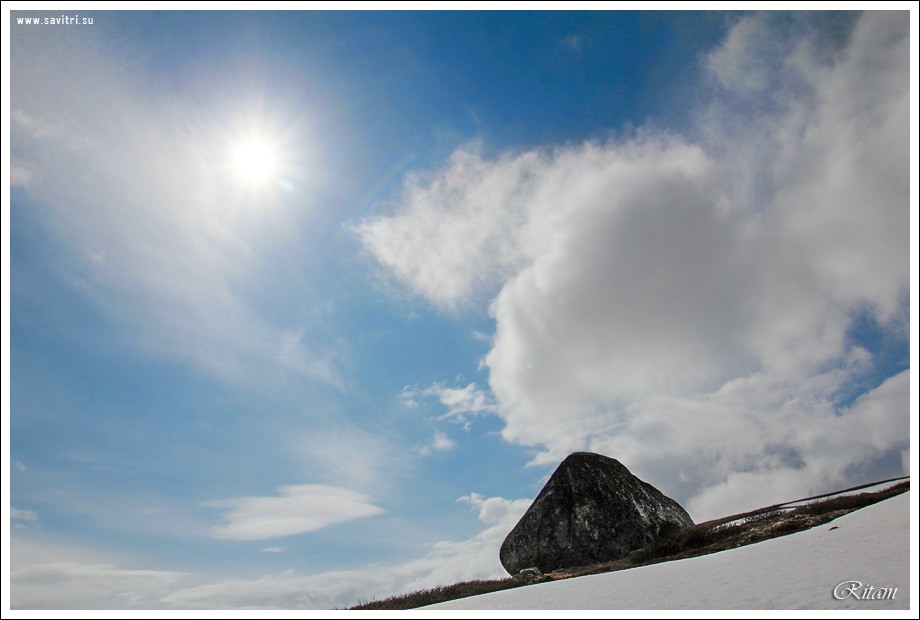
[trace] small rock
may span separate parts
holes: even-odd
[[[531,583],[545,580],[545,576],[537,566],[523,569],[513,576],[515,581],[526,583]]]

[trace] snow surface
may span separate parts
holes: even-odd
[[[425,609],[485,609],[504,610],[533,609],[802,609],[910,609],[910,505],[908,492],[853,512],[826,524],[801,532],[714,554],[614,572],[555,581],[441,603]],[[898,588],[891,600],[860,600],[851,596],[838,601],[833,595],[836,586],[849,580],[877,588]]]

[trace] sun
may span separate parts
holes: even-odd
[[[275,179],[279,172],[278,149],[266,139],[257,137],[249,137],[240,139],[233,143],[230,149],[230,165],[232,172],[236,175],[245,183],[251,185],[263,185]]]
[[[290,119],[280,123],[253,113],[240,112],[234,117],[224,119],[217,130],[212,148],[222,179],[228,190],[251,202],[255,200],[262,202],[275,199],[286,193],[294,192],[302,179],[306,163],[304,159],[304,136],[298,118]]]

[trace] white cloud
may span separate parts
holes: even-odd
[[[38,520],[38,516],[35,512],[27,510],[18,509],[14,507],[11,507],[11,518],[13,519],[33,522]]]
[[[815,109],[806,122],[798,156],[790,158],[790,169],[782,171],[785,181],[775,201],[783,232],[803,254],[823,286],[828,287],[835,300],[851,306],[870,302],[883,322],[897,313],[907,289],[910,245],[908,226],[910,169],[909,144],[904,138],[909,116],[909,55],[902,20],[896,15],[869,14],[859,22],[849,46],[834,65],[815,72],[816,88]]]
[[[408,409],[414,409],[418,408],[419,404],[418,400],[416,400],[420,395],[417,386],[410,386],[406,385],[397,397],[402,405]]]
[[[432,441],[427,445],[421,446],[418,450],[419,454],[423,456],[428,456],[436,452],[444,452],[452,450],[457,444],[441,430],[435,431]]]
[[[494,414],[498,411],[493,397],[486,391],[478,388],[476,382],[471,382],[464,387],[458,388],[451,388],[439,383],[433,384],[427,388],[421,389],[414,386],[406,386],[398,397],[408,409],[418,407],[418,398],[435,398],[448,410],[439,418],[452,420],[461,424],[468,430],[469,426],[469,417],[486,414]]]
[[[11,165],[10,174],[10,183],[12,187],[24,187],[29,185],[33,175],[28,170],[14,163]]]
[[[12,609],[110,609],[114,607],[141,608],[155,608],[161,606],[157,600],[171,591],[187,575],[182,572],[124,568],[95,552],[85,549],[46,543],[12,536],[10,543],[10,571],[9,580],[10,604]]]
[[[453,419],[462,423],[466,423],[468,415],[477,415],[485,413],[492,413],[496,412],[496,407],[489,394],[482,390],[478,389],[475,383],[471,383],[462,388],[448,388],[438,385],[433,386],[426,391],[427,394],[437,396],[442,405],[447,407],[447,412],[442,415],[442,419]]]
[[[439,451],[446,451],[455,447],[455,442],[448,437],[443,431],[436,431],[431,444],[432,450]]]
[[[73,260],[56,263],[53,273],[65,284],[78,290],[114,319],[128,326],[135,345],[190,364],[237,385],[263,385],[279,376],[295,375],[341,387],[336,348],[316,345],[296,326],[279,326],[266,321],[252,306],[249,293],[256,283],[265,290],[270,281],[260,275],[261,256],[287,243],[289,264],[297,263],[297,240],[292,238],[289,211],[278,195],[267,192],[257,196],[241,191],[221,164],[233,124],[228,111],[211,108],[206,121],[195,111],[197,104],[167,98],[134,67],[125,66],[92,38],[65,32],[37,33],[21,31],[12,43],[12,130],[13,180],[31,199],[30,217],[42,218],[56,241],[71,251]],[[301,314],[306,325],[314,318]],[[310,197],[300,196],[301,207]],[[320,304],[307,304],[320,312]]]
[[[711,75],[715,76],[722,86],[744,96],[759,94],[771,88],[780,78],[784,63],[788,54],[788,40],[771,27],[768,14],[754,14],[743,17],[732,27],[723,43],[707,57],[707,62]]]
[[[379,218],[361,223],[356,230],[381,263],[399,278],[442,307],[451,308],[468,303],[470,297],[497,285],[521,267],[524,258],[519,236],[508,233],[526,224],[529,217],[528,196],[522,194],[522,187],[542,158],[540,153],[528,153],[520,157],[506,157],[499,167],[482,158],[474,145],[454,153],[447,168],[433,177],[413,176],[407,183],[402,201],[406,208],[393,218]],[[438,258],[434,261],[418,260],[422,256]]]
[[[875,462],[887,459],[892,463],[884,476],[901,474],[900,447],[906,447],[909,433],[909,371],[904,371],[866,394],[846,409],[834,409],[829,391],[835,390],[843,373],[817,377],[808,382],[780,381],[761,375],[736,380],[714,393],[691,398],[649,397],[633,404],[623,429],[616,435],[591,439],[588,448],[620,458],[645,479],[653,481],[668,494],[683,502],[696,521],[810,495],[815,491],[842,488],[870,473]]]
[[[238,540],[260,540],[293,535],[315,531],[334,524],[379,514],[384,511],[372,503],[369,496],[347,489],[324,485],[293,485],[280,488],[281,495],[272,497],[242,497],[212,502],[208,505],[223,509],[225,524],[211,528],[211,535],[216,538]]]
[[[860,17],[844,45],[813,21],[784,31],[777,45],[772,38],[782,24],[769,15],[742,19],[708,60],[719,85],[693,139],[642,131],[630,139],[504,154],[488,159],[472,148],[459,149],[440,171],[411,179],[393,216],[364,221],[357,229],[369,250],[403,283],[438,307],[454,310],[489,299],[496,327],[492,348],[485,359],[494,400],[488,407],[505,421],[503,436],[510,442],[542,449],[535,462],[552,463],[575,449],[596,449],[622,460],[641,476],[695,507],[696,517],[792,497],[847,482],[849,477],[889,473],[908,446],[907,373],[891,378],[850,409],[840,410],[839,395],[855,378],[874,369],[871,354],[849,338],[854,316],[868,312],[888,331],[906,333],[905,305],[909,278],[908,27],[897,14],[869,13]],[[451,417],[451,395],[437,392]],[[456,403],[470,403],[469,394],[457,393]],[[889,410],[868,404],[886,401]]]
[[[161,598],[160,603],[169,608],[190,609],[331,609],[345,604],[339,602],[364,595],[361,589],[364,585],[375,582],[371,574],[360,584],[348,579],[355,576],[350,573],[329,573],[317,576],[305,576],[290,570],[253,579],[223,579],[201,585],[178,589]]]
[[[113,604],[120,608],[243,609],[331,609],[370,599],[471,579],[504,577],[505,573],[497,558],[501,542],[529,505],[531,500],[511,500],[472,493],[457,500],[475,507],[483,530],[466,540],[438,542],[422,557],[397,564],[372,566],[356,570],[305,575],[289,570],[254,578],[226,578],[169,571],[125,568],[126,558],[103,555],[96,551],[14,538],[11,550],[11,595],[13,608],[112,608]],[[263,552],[276,553],[282,551],[281,547],[266,547]]]
[[[497,556],[501,542],[529,505],[531,500],[509,500],[496,497],[486,498],[473,493],[459,500],[469,503],[478,509],[479,518],[485,527],[479,534],[462,541],[444,541],[434,544],[430,552],[423,557],[399,564],[378,566],[349,571],[339,571],[310,575],[302,575],[289,571],[254,579],[242,579],[215,581],[204,585],[182,588],[163,597],[161,603],[180,608],[305,608],[330,609],[369,600],[470,579],[495,578],[506,576]]]
[[[100,608],[107,609],[124,605],[129,607],[152,606],[151,596],[157,591],[164,591],[183,574],[174,572],[147,570],[128,570],[105,564],[84,564],[62,562],[30,566],[10,574],[11,607],[15,609],[58,608]]]

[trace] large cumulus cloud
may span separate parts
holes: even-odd
[[[868,13],[852,24],[809,22],[789,31],[786,16],[754,15],[740,20],[707,59],[711,96],[695,128],[669,134],[647,130],[615,140],[486,156],[475,146],[460,148],[441,170],[409,180],[394,214],[362,222],[357,229],[367,246],[397,279],[441,308],[456,310],[488,302],[495,321],[494,343],[485,360],[507,441],[538,448],[537,462],[551,462],[576,449],[594,449],[615,456],[692,506],[698,518],[847,481],[857,475],[899,473],[908,447],[908,371],[879,375],[872,352],[854,334],[854,319],[865,316],[893,339],[906,339],[909,263],[908,76],[909,28],[897,14]],[[856,377],[876,377],[855,403],[841,397]]]

